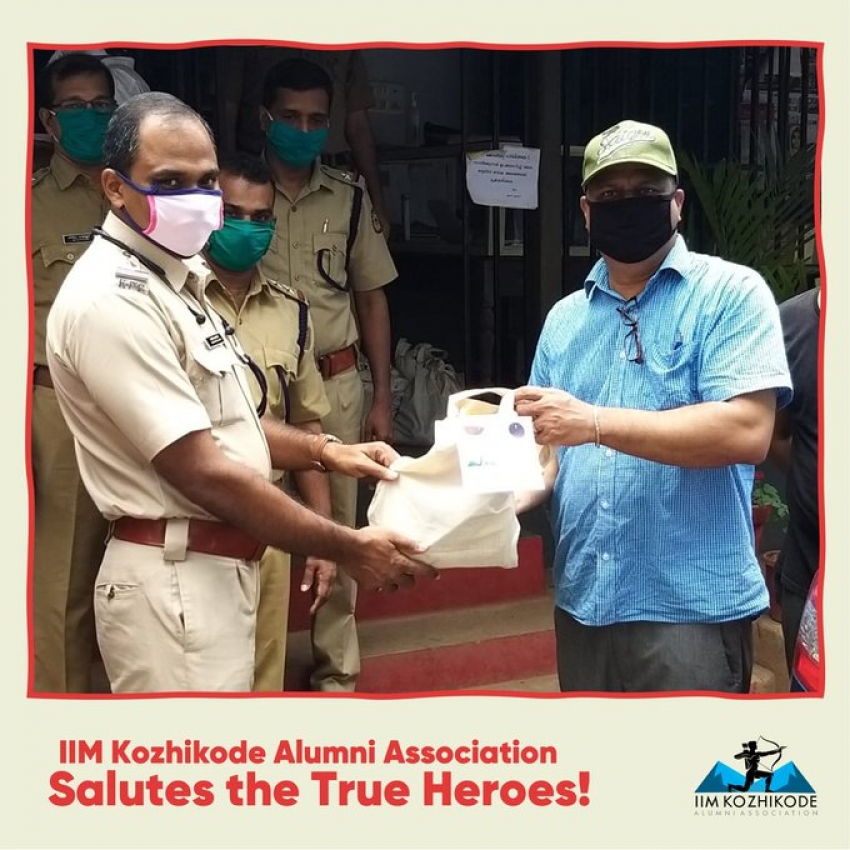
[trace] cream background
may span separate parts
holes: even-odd
[[[4,640],[0,845],[20,847],[559,847],[848,847],[848,578],[845,560],[848,456],[842,437],[848,423],[846,402],[848,222],[848,31],[846,4],[829,0],[788,3],[715,0],[707,5],[616,2],[593,6],[530,0],[512,7],[433,0],[426,4],[371,2],[359,5],[325,0],[321,16],[304,5],[259,2],[243,9],[214,0],[201,6],[151,0],[135,8],[108,3],[19,5],[4,21],[1,61],[5,85],[2,148],[6,179],[2,210],[8,298],[2,344],[6,409],[0,445],[4,483],[2,530],[7,560],[0,626]],[[822,237],[826,261],[827,301],[825,470],[828,569],[825,610],[828,675],[825,699],[614,699],[457,697],[406,699],[26,700],[26,583],[28,506],[26,497],[24,413],[28,380],[26,257],[23,208],[27,181],[27,45],[122,41],[174,44],[239,38],[276,37],[315,43],[421,43],[458,42],[556,45],[579,42],[825,41],[825,61]],[[243,737],[272,749],[281,737],[301,737],[312,743],[340,744],[395,737],[408,744],[512,740],[559,747],[559,767],[456,769],[456,778],[575,778],[580,769],[591,771],[590,807],[442,808],[427,811],[416,803],[421,774],[418,768],[361,768],[345,776],[407,780],[414,790],[411,805],[401,808],[319,808],[307,781],[302,786],[303,802],[291,809],[235,808],[224,803],[222,780],[238,768],[121,768],[122,779],[157,772],[165,779],[215,779],[218,804],[206,809],[56,809],[46,802],[49,774],[56,769],[59,738],[133,738],[141,744],[195,736],[209,743],[234,743]],[[817,818],[771,817],[694,818],[693,790],[716,760],[729,760],[739,742],[761,734],[781,742],[818,791]],[[261,765],[259,777],[305,779],[306,770]],[[86,767],[78,776],[96,778],[107,765]]]

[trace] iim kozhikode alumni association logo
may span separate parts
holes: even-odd
[[[742,743],[740,751],[731,754],[738,767],[733,767],[723,761],[717,761],[696,789],[694,802],[696,815],[722,815],[743,814],[817,816],[817,796],[815,790],[794,761],[783,761],[786,746],[759,735],[757,739]]]

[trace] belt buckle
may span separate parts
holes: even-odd
[[[324,380],[328,380],[332,375],[332,361],[330,355],[322,355],[317,358],[317,366],[321,375]]]
[[[258,541],[257,545],[251,555],[247,560],[252,561],[259,561],[262,557],[268,545]]]

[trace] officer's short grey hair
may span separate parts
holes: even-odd
[[[140,126],[143,120],[151,116],[159,117],[164,121],[179,119],[192,119],[201,124],[209,136],[211,142],[215,145],[214,135],[209,125],[201,115],[177,97],[163,92],[146,92],[134,96],[118,107],[109,122],[103,144],[103,165],[127,175],[131,168],[139,151]]]

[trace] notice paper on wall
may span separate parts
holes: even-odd
[[[540,150],[536,148],[504,145],[501,149],[467,154],[466,179],[468,191],[473,202],[480,205],[522,209],[535,209],[538,205],[538,181]]]

